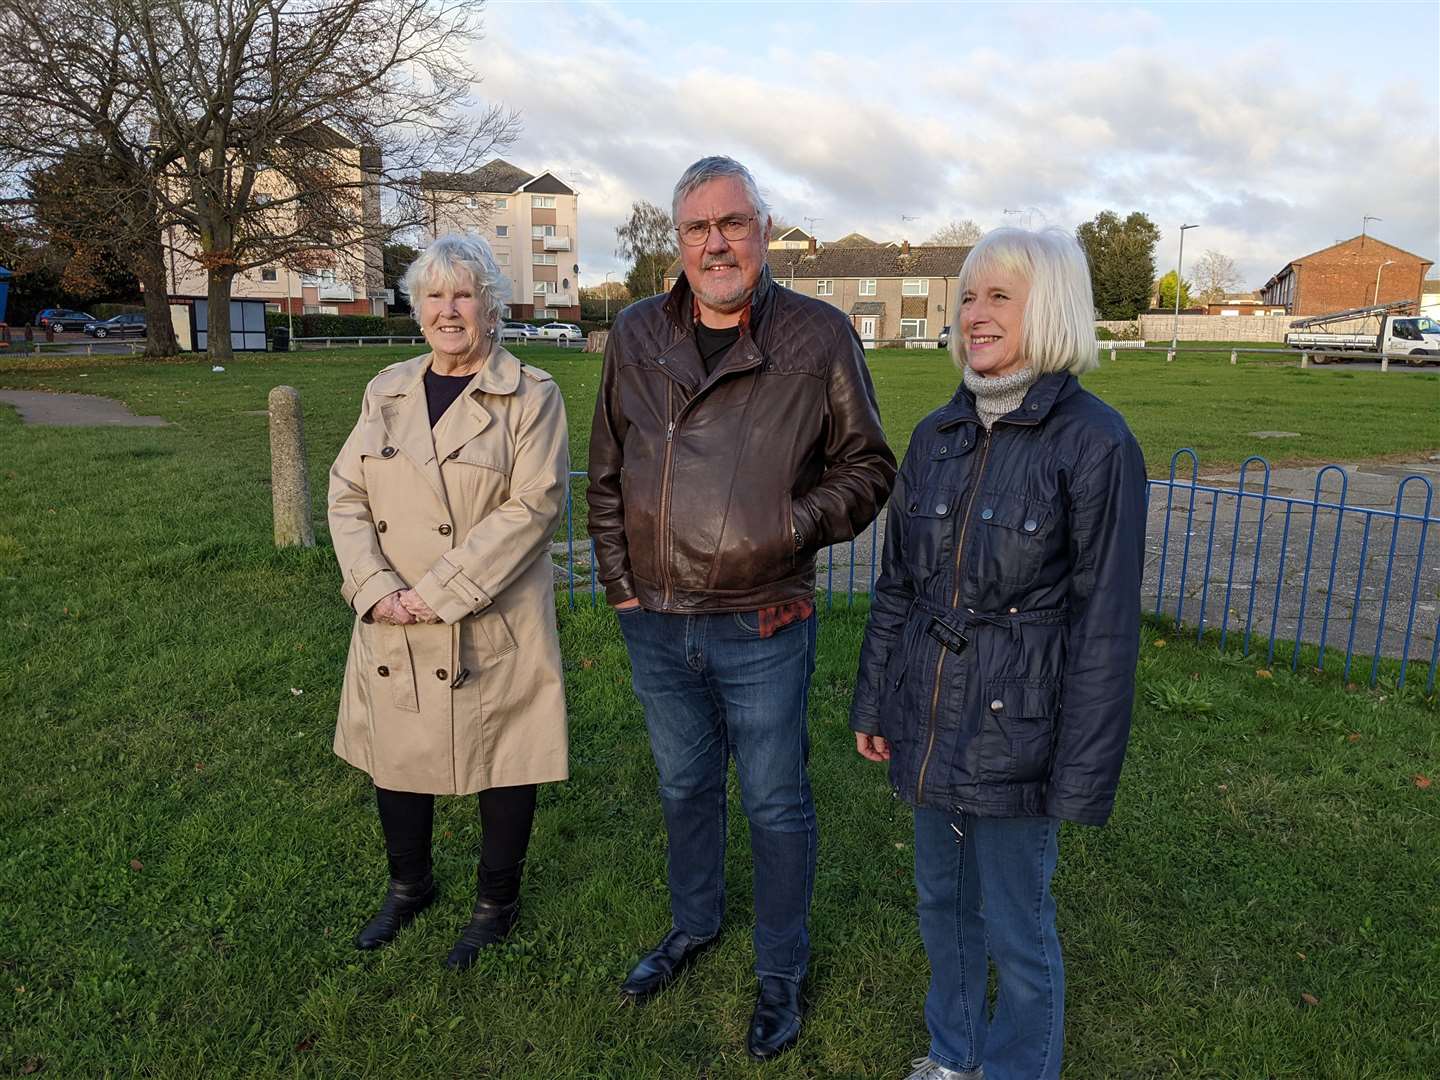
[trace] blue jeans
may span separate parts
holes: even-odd
[[[1054,1080],[1060,1076],[1063,1036],[1064,975],[1050,885],[1057,864],[1059,820],[1051,818],[984,818],[921,807],[915,810],[915,870],[920,928],[932,973],[924,1014],[932,1038],[930,1056],[945,1067],[962,1071],[983,1067],[986,1080]],[[998,993],[993,1018],[987,1016],[988,963],[993,960],[998,974]]]
[[[618,614],[631,662],[634,689],[644,709],[668,837],[668,876],[673,927],[702,940],[719,932],[723,915],[728,759],[734,756],[743,806],[749,822],[754,880],[756,974],[798,981],[804,976],[809,959],[808,916],[815,875],[818,832],[807,768],[809,741],[806,719],[809,682],[815,664],[816,624],[814,616],[761,639],[755,612],[672,616],[638,609]]]

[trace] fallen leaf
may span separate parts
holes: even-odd
[[[1432,780],[1428,777],[1422,774],[1417,774],[1412,778],[1416,787],[1422,790],[1426,790],[1430,788],[1432,784]]]
[[[307,1037],[297,1042],[294,1048],[297,1053],[306,1053],[313,1049],[314,1043],[313,1038]]]
[[[131,859],[129,863],[131,870],[139,873],[143,868],[143,863],[138,859]]]
[[[1359,733],[1352,733],[1346,736],[1347,742],[1352,744],[1360,742],[1361,736]]]
[[[1297,957],[1303,961],[1307,959],[1306,953],[1302,952],[1297,952]]]
[[[586,658],[581,660],[581,668],[587,670],[592,669],[595,665],[595,660],[588,658]]]
[[[196,762],[194,766],[195,771],[199,772],[204,770],[204,764],[201,762]]]
[[[27,1075],[31,1075],[39,1071],[43,1066],[43,1060],[37,1057],[32,1057],[25,1060],[20,1067],[19,1074],[23,1076]]]
[[[304,693],[303,689],[291,688],[291,693],[295,696],[299,696]]]
[[[1272,672],[1268,669],[1257,669],[1255,674],[1257,678],[1271,679],[1273,676]]]
[[[1167,643],[1164,639],[1158,639],[1153,642],[1155,648],[1164,648]]]
[[[1224,792],[1228,791],[1228,785],[1223,783],[1218,785],[1218,790]]]
[[[1320,1005],[1320,1000],[1313,994],[1306,992],[1302,992],[1300,996],[1303,1003],[1309,1006],[1314,1007]]]

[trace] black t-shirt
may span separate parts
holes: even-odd
[[[707,375],[712,374],[723,361],[724,356],[738,340],[740,332],[739,326],[720,329],[712,329],[697,321],[695,325],[695,332],[697,347],[706,370]]]
[[[468,375],[440,375],[431,368],[426,370],[424,377],[424,384],[430,422],[432,429],[473,378],[473,373]]]

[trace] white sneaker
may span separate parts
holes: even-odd
[[[923,1058],[914,1059],[911,1063],[913,1071],[904,1080],[984,1080],[983,1069],[960,1071],[943,1067],[928,1056]]]

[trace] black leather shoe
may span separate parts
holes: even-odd
[[[363,950],[373,950],[391,942],[401,930],[434,901],[436,893],[433,877],[428,874],[422,880],[415,882],[401,882],[391,878],[385,897],[379,910],[359,932],[355,940],[356,948]]]
[[[761,978],[759,992],[747,1035],[747,1051],[751,1058],[762,1061],[771,1059],[793,1046],[798,1039],[801,1024],[800,983],[767,975]]]
[[[698,940],[677,929],[671,929],[656,947],[636,964],[620,987],[622,1002],[640,1005],[661,991],[700,955],[716,941],[717,936]]]
[[[511,933],[518,917],[519,899],[506,904],[483,898],[477,900],[469,922],[444,961],[446,967],[454,971],[464,971],[474,964],[482,950],[503,940]]]

